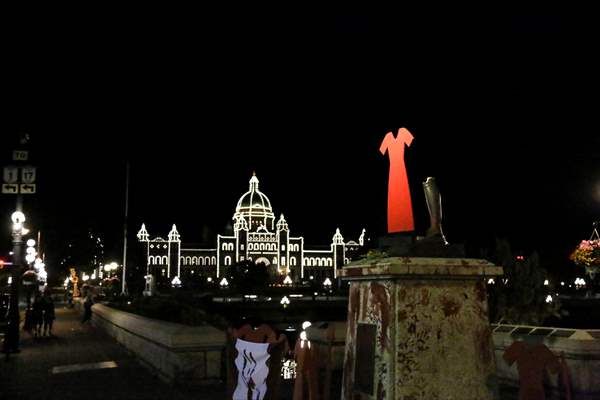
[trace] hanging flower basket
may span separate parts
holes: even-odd
[[[600,239],[593,239],[589,240],[583,240],[574,251],[571,255],[570,258],[576,265],[584,267],[588,275],[593,278],[595,274],[600,273]]]

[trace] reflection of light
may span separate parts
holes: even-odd
[[[290,304],[290,301],[287,296],[285,296],[280,300],[280,304],[284,306],[285,307]]]
[[[212,282],[212,278],[210,277],[208,277],[207,280],[207,282]]]
[[[488,279],[487,283],[490,284],[494,284],[495,282],[496,281],[492,278]]]
[[[172,283],[171,281],[172,286],[176,287],[181,285],[181,281],[179,277],[177,276],[175,276],[172,281]]]
[[[286,285],[291,285],[292,283],[292,281],[289,275],[287,275],[283,282]]]
[[[302,323],[302,329],[304,330],[312,325],[310,321],[306,321]]]
[[[544,279],[544,284],[545,286],[549,285],[549,281],[546,279],[545,281]]]
[[[223,287],[224,287],[228,286],[228,282],[226,278],[223,278],[220,282],[220,286]]]
[[[26,244],[27,244],[28,247],[32,247],[35,246],[36,243],[34,239],[28,239]]]
[[[551,295],[547,295],[546,300],[545,299],[546,303],[552,303],[553,299]]]
[[[9,285],[12,284],[12,276],[9,276],[8,279],[8,283]]]
[[[324,281],[323,284],[325,286],[331,286],[332,284],[331,280],[330,280],[328,276]]]

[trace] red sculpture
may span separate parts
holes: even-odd
[[[516,361],[520,381],[519,400],[545,400],[545,395],[543,383],[544,371],[547,369],[553,373],[559,372],[561,365],[558,358],[543,344],[530,345],[522,341],[514,341],[504,352],[503,357],[510,367]]]
[[[405,128],[399,128],[396,139],[391,131],[384,138],[379,150],[384,156],[387,150],[390,161],[388,188],[388,233],[414,231],[414,225],[410,192],[406,169],[404,162],[404,151],[405,145],[409,147],[413,139],[413,135]]]

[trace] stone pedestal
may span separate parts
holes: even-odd
[[[502,274],[502,268],[483,260],[458,258],[393,257],[374,260],[365,260],[345,266],[339,273],[343,280],[350,281],[350,285],[342,399],[365,399],[440,400],[445,399],[476,400],[493,399],[496,388],[494,355],[488,313],[485,280]]]

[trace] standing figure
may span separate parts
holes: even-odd
[[[52,336],[52,330],[53,322],[55,318],[55,307],[54,302],[51,296],[49,289],[45,289],[43,298],[44,304],[43,327],[43,336]]]
[[[92,307],[94,303],[93,300],[92,296],[90,292],[89,291],[87,295],[85,298],[83,306],[84,310],[82,321],[82,323],[84,323],[92,319]]]
[[[36,293],[34,301],[32,307],[32,319],[33,323],[34,337],[38,337],[41,336],[42,325],[43,323],[44,303],[39,293]]]
[[[408,179],[404,159],[404,151],[405,145],[410,146],[414,136],[405,128],[400,128],[395,139],[392,132],[388,132],[384,138],[379,150],[384,156],[387,150],[390,161],[388,188],[388,211],[387,215],[388,233],[414,231],[414,225],[411,198]]]

